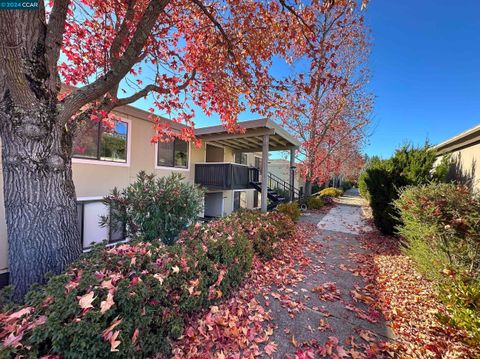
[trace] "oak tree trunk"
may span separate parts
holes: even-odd
[[[72,139],[63,128],[57,128],[55,112],[47,108],[17,112],[12,104],[9,121],[2,122],[0,129],[1,136],[5,208],[9,250],[9,266],[11,283],[14,287],[14,299],[21,301],[25,292],[34,283],[44,282],[46,272],[59,273],[81,253],[81,245],[79,231],[77,227],[76,198],[72,176],[71,155]]]
[[[22,301],[25,293],[32,284],[44,282],[47,272],[59,273],[81,253],[80,233],[77,227],[76,198],[72,175],[71,155],[72,151],[72,136],[65,121],[59,121],[59,104],[57,98],[60,87],[60,80],[56,67],[61,37],[56,39],[55,34],[62,33],[61,13],[52,14],[51,21],[57,25],[47,32],[43,1],[39,1],[39,10],[1,10],[0,15],[0,134],[2,145],[3,184],[8,243],[8,253],[10,277],[15,301]],[[64,1],[59,11],[65,13],[68,2]]]

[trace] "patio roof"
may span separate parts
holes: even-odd
[[[275,151],[288,150],[300,147],[300,142],[279,125],[267,118],[263,119],[244,121],[238,123],[241,128],[245,129],[245,133],[228,133],[223,125],[200,128],[195,129],[196,136],[206,142],[219,145],[232,147],[235,150],[243,152],[258,152],[262,151],[263,136],[268,135],[270,144],[269,151]]]

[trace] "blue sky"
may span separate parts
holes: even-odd
[[[480,1],[475,0],[465,1],[430,0],[412,1],[371,0],[367,9],[366,19],[371,28],[373,40],[373,45],[370,61],[372,73],[371,89],[377,97],[373,117],[372,134],[364,151],[370,155],[376,154],[387,158],[398,145],[406,141],[421,144],[428,138],[430,142],[435,144],[476,125],[480,123]]]

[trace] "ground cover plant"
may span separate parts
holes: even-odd
[[[121,357],[142,357],[169,352],[171,341],[181,336],[187,318],[225,298],[237,288],[250,269],[254,250],[261,256],[271,257],[283,236],[291,235],[294,229],[292,223],[288,217],[279,213],[262,213],[250,211],[241,213],[203,225],[196,225],[182,233],[176,245],[166,246],[159,241],[147,241],[124,244],[110,248],[98,247],[70,266],[64,274],[52,277],[46,286],[37,286],[28,294],[25,305],[0,314],[0,353],[2,357],[19,355],[34,358],[44,355],[57,355],[63,358],[110,357],[115,354]]]

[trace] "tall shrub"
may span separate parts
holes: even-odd
[[[393,202],[398,196],[397,187],[402,179],[404,178],[396,176],[389,167],[386,161],[384,168],[374,168],[367,170],[367,175],[365,182],[367,186],[375,225],[383,232],[381,233],[389,234],[393,233],[395,227],[398,223],[396,212]],[[404,181],[402,184],[406,184]]]
[[[168,244],[174,243],[180,231],[195,221],[203,206],[203,192],[196,186],[183,180],[182,176],[174,173],[166,177],[157,177],[153,174],[148,174],[142,171],[138,175],[136,181],[126,188],[120,191],[115,188],[109,196],[105,197],[104,202],[111,207],[110,215],[101,219],[104,224],[111,222],[114,226],[125,225],[126,235],[131,238],[140,237],[144,240],[149,241],[159,239]]]
[[[447,306],[447,316],[440,316],[441,320],[455,327],[466,330],[470,333],[472,341],[480,344],[480,196],[471,192],[467,187],[453,184],[443,184],[434,183],[426,185],[404,188],[399,199],[395,201],[395,205],[399,212],[403,224],[397,228],[405,240],[405,251],[413,260],[419,270],[437,283],[441,299]]]
[[[443,181],[445,177],[446,167],[442,166],[435,167],[436,157],[435,151],[429,147],[428,143],[422,147],[416,148],[411,145],[405,145],[396,150],[394,156],[387,160],[376,159],[366,171],[362,175],[360,182],[364,182],[368,192],[367,196],[370,202],[375,223],[380,230],[386,234],[391,234],[399,223],[398,212],[393,203],[399,196],[399,191],[404,187],[408,185],[417,185],[426,183]]]
[[[376,167],[382,163],[382,160],[377,156],[373,156],[371,157],[366,159],[365,164],[360,174],[358,181],[358,187],[360,195],[364,198],[368,200],[369,200],[368,187],[367,189],[366,180],[368,176],[367,171],[367,170]]]
[[[398,229],[399,233],[406,239],[409,246],[421,241],[425,246],[427,251],[436,257],[435,261],[442,259],[443,265],[448,267],[455,271],[466,271],[480,274],[480,196],[471,193],[467,187],[450,184],[443,184],[434,183],[415,187],[408,187],[403,190],[400,197],[395,203],[403,223]],[[408,252],[415,258],[416,252]]]

